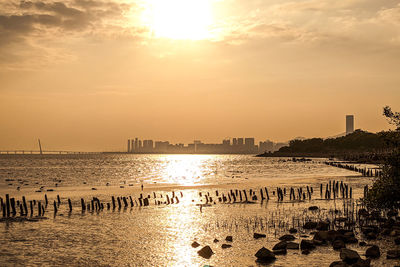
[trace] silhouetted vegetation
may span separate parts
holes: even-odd
[[[368,207],[374,209],[385,209],[400,208],[400,132],[400,114],[397,112],[392,112],[390,107],[385,107],[383,113],[388,119],[390,123],[396,126],[396,130],[387,132],[384,137],[386,144],[392,148],[390,152],[386,157],[382,169],[382,176],[376,179],[372,187],[369,191],[365,200]]]
[[[342,137],[325,139],[319,138],[315,138],[303,140],[292,140],[289,142],[289,146],[284,147],[279,150],[279,152],[312,152],[325,153],[344,152],[348,151],[355,152],[373,152],[379,150],[385,149],[385,142],[383,138],[383,132],[375,134],[360,130],[356,130],[356,131],[352,133]]]

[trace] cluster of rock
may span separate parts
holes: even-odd
[[[317,222],[309,221],[303,225],[303,229],[310,230],[314,230],[312,239],[303,239],[298,243],[292,241],[296,239],[292,234],[283,235],[278,239],[281,241],[274,245],[271,251],[264,247],[256,252],[257,261],[267,262],[275,260],[275,255],[279,255],[286,254],[288,249],[300,249],[303,254],[309,254],[312,250],[321,245],[330,245],[335,250],[340,252],[340,261],[331,262],[331,267],[347,266],[364,267],[370,266],[371,259],[379,258],[381,254],[380,248],[376,245],[369,245],[363,241],[359,242],[355,235],[354,231],[346,229],[330,230],[330,223],[326,221]],[[389,212],[386,217],[380,216],[380,213],[369,213],[365,210],[360,210],[359,214],[364,220],[362,221],[368,223],[361,228],[362,236],[367,240],[375,240],[379,236],[389,236],[394,237],[394,243],[400,246],[400,218],[396,217],[397,212],[393,211]],[[365,252],[366,259],[361,258],[357,251],[346,248],[346,244],[356,244],[368,247]],[[392,249],[387,251],[386,256],[387,259],[400,259],[400,249]],[[292,228],[288,231],[293,234],[298,231]],[[308,237],[304,235],[300,237]]]
[[[207,259],[211,258],[211,257],[214,253],[210,246],[206,245],[197,252],[199,256],[200,256]],[[226,249],[232,247],[232,246],[233,245],[224,243],[221,246],[222,249]],[[194,248],[196,248],[200,246],[201,245],[197,242],[195,241],[190,245]],[[231,236],[226,236],[225,241],[229,242],[233,242],[233,237]],[[213,243],[218,243],[219,241],[218,239],[214,239]]]

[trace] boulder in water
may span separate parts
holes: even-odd
[[[336,240],[332,243],[332,245],[333,249],[338,250],[344,248],[345,248],[345,244],[342,240],[338,239]]]
[[[378,246],[376,245],[374,245],[370,247],[366,250],[366,254],[365,254],[367,258],[379,258],[380,256],[380,250]]]
[[[195,241],[190,245],[194,248],[196,248],[201,245],[197,242]]]
[[[204,247],[196,253],[199,253],[197,254],[204,258],[209,259],[214,253],[211,248],[210,246],[206,246]]]
[[[310,250],[315,248],[315,245],[313,241],[312,240],[308,240],[302,239],[304,240],[301,240],[300,246],[301,250]]]
[[[263,262],[268,262],[273,260],[276,259],[275,254],[269,250],[264,247],[260,248],[255,255],[256,258],[257,256],[257,260]]]
[[[356,251],[344,248],[342,248],[340,252],[340,258],[345,262],[349,264],[353,264],[357,262],[360,258],[359,254]]]
[[[293,235],[289,234],[288,234],[281,236],[279,239],[279,240],[284,241],[292,241],[296,239]]]
[[[226,236],[225,240],[229,242],[232,242],[233,241],[233,237],[231,236]]]
[[[274,251],[275,254],[275,250],[282,250],[287,248],[287,243],[286,241],[282,241],[274,245],[275,246],[271,249]]]

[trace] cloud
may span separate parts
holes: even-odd
[[[125,13],[130,11],[133,6],[129,4],[111,1],[89,0],[49,1],[8,1],[0,3],[0,58],[4,60],[0,61],[0,65],[7,65],[13,62],[22,64],[24,62],[22,55],[27,56],[26,53],[17,51],[24,47],[32,52],[32,58],[39,54],[54,53],[49,51],[55,48],[49,46],[49,41],[63,40],[66,41],[70,38],[89,36],[111,36],[115,33],[141,34],[141,30],[132,29],[132,25],[124,25]]]

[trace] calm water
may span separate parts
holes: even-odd
[[[210,155],[149,155],[31,156],[10,156],[0,156],[0,179],[2,192],[7,192],[19,199],[22,194],[29,200],[35,199],[43,201],[44,193],[48,193],[50,204],[60,193],[62,201],[57,217],[53,216],[52,205],[48,206],[46,215],[49,219],[36,222],[0,223],[0,266],[35,266],[39,265],[52,266],[202,266],[206,265],[221,266],[257,266],[254,255],[257,250],[263,246],[271,249],[280,234],[287,233],[288,227],[301,223],[293,218],[317,217],[321,214],[306,214],[309,205],[317,205],[324,209],[321,213],[327,213],[330,208],[325,200],[315,200],[298,203],[277,203],[272,195],[269,202],[253,204],[218,204],[200,209],[196,204],[203,202],[198,192],[215,196],[215,189],[225,192],[232,188],[243,188],[257,190],[266,185],[272,191],[275,185],[305,186],[310,184],[317,192],[319,183],[332,179],[341,179],[353,186],[356,196],[361,192],[360,188],[370,181],[352,172],[324,165],[321,160],[303,163],[278,159],[231,155],[216,156]],[[183,192],[179,204],[155,206],[152,199],[149,207],[136,207],[118,210],[82,213],[79,208],[80,198],[90,199],[94,195],[105,203],[110,201],[111,195],[137,197],[140,193],[151,194],[156,193],[158,200],[165,201],[165,194],[172,196],[172,190]],[[328,247],[321,247],[307,256],[298,251],[288,251],[288,255],[279,257],[271,266],[328,266],[330,262],[339,259],[339,254]],[[215,253],[210,259],[203,259],[196,254],[203,245],[210,245]],[[233,235],[232,248],[221,249],[226,235]],[[72,199],[74,208],[71,214],[67,210],[66,195]],[[252,236],[254,231],[267,234],[267,238],[255,240]],[[39,186],[55,189],[54,192],[35,193]],[[156,187],[160,185],[200,185],[195,187]],[[190,247],[193,240],[201,244],[199,248]],[[146,184],[144,192],[140,191],[140,183]],[[375,262],[380,265],[388,263],[382,259]],[[90,191],[91,186],[98,186],[98,190]],[[342,206],[342,202],[338,201],[333,205]],[[220,239],[218,243],[212,242],[215,238]]]
[[[311,163],[293,162],[277,158],[258,158],[247,155],[122,155],[112,154],[110,155],[15,155],[0,155],[0,183],[2,187],[18,185],[22,187],[36,187],[40,185],[54,188],[55,184],[62,186],[105,185],[109,183],[110,185],[149,184],[203,185],[211,185],[231,183],[245,183],[249,181],[277,179],[328,177],[355,175],[354,172],[330,167],[323,164],[323,160],[315,160]]]

